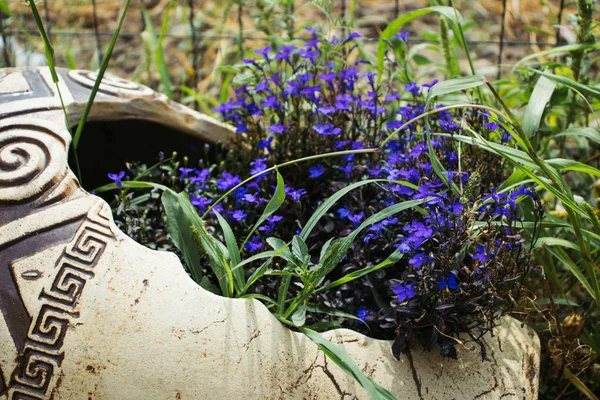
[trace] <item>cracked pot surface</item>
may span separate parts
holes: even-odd
[[[174,254],[154,251],[137,244],[117,229],[106,202],[82,190],[66,163],[70,136],[65,126],[63,110],[48,68],[23,70],[0,70],[0,399],[339,399],[368,398],[364,390],[321,352],[307,337],[283,327],[257,300],[226,299],[207,292],[189,278]],[[536,399],[539,369],[539,341],[535,333],[512,318],[506,318],[493,337],[486,336],[488,360],[482,362],[478,346],[458,347],[458,360],[444,360],[435,352],[415,351],[397,361],[392,355],[390,342],[372,339],[346,329],[325,332],[325,337],[343,347],[367,375],[402,399]],[[90,120],[140,119],[154,121],[213,143],[233,134],[227,126],[175,104],[146,87],[109,76],[101,86]],[[78,121],[96,76],[90,72],[60,70],[60,86],[70,121]]]

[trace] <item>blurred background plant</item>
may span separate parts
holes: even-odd
[[[356,47],[344,54],[346,67],[361,59],[361,72],[380,72],[380,65],[395,65],[376,76],[389,85],[374,88],[391,96],[395,87],[403,97],[396,109],[413,107],[411,117],[431,108],[425,94],[445,94],[443,105],[465,102],[474,106],[447,112],[446,120],[435,117],[427,121],[432,130],[427,132],[424,120],[410,127],[432,134],[428,141],[414,136],[400,146],[412,152],[421,143],[441,144],[432,152],[425,152],[412,161],[420,176],[443,181],[443,171],[431,171],[438,160],[447,170],[451,159],[443,145],[462,150],[455,158],[473,163],[460,169],[471,173],[471,189],[475,179],[500,184],[524,192],[533,186],[544,205],[544,219],[536,218],[536,202],[522,201],[517,230],[526,238],[540,236],[531,252],[537,266],[522,285],[526,300],[510,309],[539,332],[543,346],[540,398],[572,399],[597,396],[600,389],[600,365],[595,357],[600,350],[598,252],[600,225],[598,218],[600,139],[598,124],[597,2],[589,0],[567,1],[457,1],[455,5],[462,14],[464,35],[457,29],[452,12],[435,19],[434,13],[413,18],[427,6],[441,6],[435,1],[409,4],[372,2],[231,1],[223,3],[164,1],[133,2],[111,61],[111,71],[150,86],[186,104],[218,116],[240,85],[252,85],[258,104],[269,99],[266,92],[257,96],[255,85],[266,78],[273,80],[273,73],[242,67],[244,59],[257,58],[259,67],[265,57],[254,52],[271,45],[273,58],[285,44],[301,48],[314,37],[305,27],[321,27],[331,45],[333,34],[345,41],[356,30],[364,37],[346,47]],[[97,69],[121,11],[121,1],[37,1],[54,48],[57,65]],[[149,169],[154,153],[144,160],[129,160],[127,171],[119,180],[143,180],[199,196],[194,180],[196,171],[211,170],[204,202],[213,201],[257,167],[256,159],[266,156],[265,167],[287,160],[277,140],[271,153],[253,153],[261,140],[269,141],[268,128],[284,121],[275,112],[255,119],[251,132],[259,132],[241,170],[232,174],[232,155],[225,152],[202,165],[183,155],[159,160],[159,164]],[[118,222],[132,238],[158,249],[178,250],[166,232],[160,193],[125,189],[115,194],[114,204]],[[1,65],[43,64],[44,59],[30,11],[25,2],[0,0]],[[358,154],[341,166],[351,165],[350,178],[329,158],[279,172],[287,179],[287,198],[278,212],[290,219],[294,197],[312,196],[320,180],[345,185],[370,173],[359,167],[368,156]],[[352,296],[342,295],[346,282],[337,289],[320,293],[332,313],[346,297],[351,299],[353,316],[338,314],[319,320],[308,311],[308,324],[345,322],[357,329],[374,330],[379,316]],[[365,205],[362,193],[372,195],[364,186],[345,204],[323,217],[325,232],[350,232],[371,214],[359,216]],[[479,87],[462,85],[418,90],[420,84],[478,73],[494,83]],[[493,242],[468,241],[469,262],[489,263],[494,257],[502,258]],[[332,133],[348,124],[338,113],[325,123],[325,114],[313,110],[311,119],[297,125]],[[235,196],[220,204],[236,235],[240,232],[234,218],[260,218],[262,210],[255,207],[233,209]],[[492,193],[493,186],[484,186],[469,199],[464,199],[470,182],[454,178],[455,185],[465,185],[458,204],[477,213],[487,213],[482,221],[491,227],[493,212],[468,207],[469,202]],[[411,298],[419,293],[410,277],[399,276],[385,293],[389,296]],[[466,275],[432,277],[447,299],[457,285],[467,285]],[[277,186],[276,172],[261,180],[253,192],[243,194],[268,200]],[[426,245],[440,238],[433,233],[421,251],[408,253],[412,262],[426,265],[438,256]],[[373,254],[350,254],[344,261],[350,274]],[[320,146],[313,153],[334,150],[335,141],[312,129]],[[373,118],[373,127],[384,128],[396,111]],[[302,243],[287,236],[292,254],[305,255]],[[255,293],[279,300],[278,288],[265,287]],[[491,105],[497,112],[485,115],[476,108],[477,104]],[[515,195],[497,195],[487,202],[505,202]],[[320,63],[318,73],[341,72]],[[252,241],[258,252],[274,244]],[[457,205],[450,189],[444,207]],[[297,221],[307,221],[313,210],[303,210]],[[201,153],[215,155],[214,149],[198,145]],[[482,173],[497,172],[499,176],[486,180]],[[273,213],[265,226],[277,226]],[[411,82],[415,82],[416,96],[409,96]],[[369,78],[364,76],[359,86],[368,88]],[[410,226],[417,209],[402,224]],[[219,277],[212,278],[213,290],[218,290]],[[368,126],[364,134],[382,135]],[[296,306],[294,322],[303,320]],[[409,31],[407,39],[391,37]],[[210,268],[203,267],[202,276],[210,276]],[[491,169],[483,158],[498,163]],[[219,225],[212,223],[207,227],[214,233]],[[334,192],[318,194],[323,201]],[[310,238],[302,238],[311,252]],[[295,182],[310,183],[306,189]],[[320,86],[327,93],[326,80]],[[377,170],[376,162],[367,169]]]

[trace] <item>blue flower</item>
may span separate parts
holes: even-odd
[[[357,310],[357,316],[360,320],[359,323],[362,324],[371,316],[371,312],[370,312],[364,307],[362,307]]]
[[[357,38],[361,38],[363,36],[360,33],[356,32],[352,32],[348,37],[343,43],[344,44],[345,44]]]
[[[476,250],[475,254],[473,254],[472,258],[481,262],[482,263],[484,263],[493,258],[495,254],[493,253],[488,251],[487,248],[482,245],[478,245],[477,247],[476,245]]]
[[[456,279],[456,275],[455,274],[451,272],[443,279],[439,281],[438,285],[438,289],[441,291],[447,288],[450,290],[456,290],[458,287],[458,283]]]
[[[229,173],[226,171],[224,171],[221,176],[221,178],[216,181],[218,189],[223,190],[227,190],[241,183],[241,178],[237,175],[233,175]]]
[[[364,212],[360,211],[359,213],[353,214],[348,214],[347,218],[357,226],[362,220],[364,217]]]
[[[235,210],[231,215],[234,220],[238,222],[242,221],[243,220],[247,217],[247,214],[242,210]]]
[[[110,173],[107,174],[108,178],[113,181],[114,181],[117,186],[117,187],[121,188],[122,186],[122,180],[125,176],[125,172],[124,171],[120,171],[120,172],[116,174]]]
[[[350,213],[350,212],[347,206],[344,207],[339,209],[338,208],[337,212],[341,219],[346,218],[347,218]]]
[[[410,82],[410,84],[405,86],[404,90],[414,95],[412,96],[418,96],[420,91],[420,87],[414,82]]]
[[[432,257],[428,256],[421,252],[422,253],[418,253],[412,257],[409,261],[409,264],[414,268],[419,268],[425,263],[429,261],[432,261],[433,259]]]
[[[491,133],[492,132],[499,128],[499,124],[494,122],[489,122],[485,124],[484,123],[484,128],[489,129]]]
[[[400,304],[401,303],[409,299],[413,298],[415,294],[414,287],[414,283],[410,284],[399,284],[393,287],[393,291],[396,296],[397,294],[397,300]]]
[[[282,133],[289,129],[289,127],[288,126],[277,123],[277,124],[269,126],[269,131],[277,134],[281,134]]]
[[[317,125],[313,126],[313,128],[319,135],[328,136],[333,136],[337,135],[341,132],[341,128],[337,128],[335,127],[331,124],[326,124],[324,125]]]
[[[263,49],[255,50],[255,54],[260,55],[261,55],[265,58],[267,62],[270,62],[269,56],[268,56],[271,51],[272,51],[272,47],[270,46],[268,46]]]
[[[311,179],[315,179],[321,176],[326,172],[321,164],[319,164],[315,167],[311,167],[309,170],[309,176]]]
[[[398,39],[404,41],[402,42],[406,42],[408,41],[408,37],[410,34],[410,32],[402,32],[402,31],[397,34],[392,36],[392,39]]]
[[[251,240],[247,242],[244,246],[247,249],[251,252],[254,252],[259,250],[264,247],[264,242],[263,244],[260,240],[260,236],[256,235],[252,236]]]
[[[267,148],[265,149],[270,149],[274,138],[272,137],[269,138],[265,140],[260,140],[257,145],[257,148],[260,149]]]
[[[267,167],[266,163],[267,157],[263,157],[261,158],[257,158],[252,161],[249,165],[252,167],[249,174],[254,175],[258,174],[261,172],[267,169]]]
[[[288,196],[294,200],[294,201],[299,202],[301,197],[302,196],[306,194],[308,192],[304,189],[296,189],[290,186],[286,185],[285,184],[284,188],[286,196]]]
[[[181,176],[180,179],[183,180],[186,178],[189,173],[195,171],[195,169],[193,168],[188,168],[180,167],[179,170],[181,172]]]
[[[191,200],[192,205],[199,208],[201,212],[205,211],[207,206],[212,203],[212,199],[196,196],[194,195]]]

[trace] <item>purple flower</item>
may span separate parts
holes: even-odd
[[[364,212],[360,211],[359,213],[353,214],[348,214],[347,218],[357,226],[362,220],[364,217]]]
[[[269,138],[265,140],[261,140],[258,142],[257,147],[259,149],[261,149],[265,148],[270,149],[272,142],[274,138],[272,137]]]
[[[301,197],[307,193],[305,189],[296,189],[290,186],[286,185],[284,187],[286,196],[288,196],[294,200],[295,202],[299,202]]]
[[[267,99],[262,102],[262,105],[267,108],[271,108],[278,109],[280,108],[280,106],[275,96],[268,96]]]
[[[267,62],[271,62],[270,61],[268,54],[272,51],[272,47],[270,46],[268,46],[263,49],[255,50],[255,54],[260,55],[261,55],[265,58]]]
[[[410,82],[410,84],[405,86],[405,91],[410,93],[414,95],[413,96],[417,97],[418,96],[420,91],[420,87],[414,82]]]
[[[193,168],[188,168],[180,167],[179,170],[181,172],[181,176],[180,179],[183,180],[186,178],[189,173],[195,171],[195,169]]]
[[[458,287],[458,285],[455,274],[451,272],[443,279],[439,281],[438,285],[438,289],[441,291],[447,288],[450,290],[456,290]]]
[[[254,252],[264,247],[264,243],[260,242],[260,237],[257,235],[253,235],[255,236],[252,236],[251,240],[246,243],[244,247],[250,251],[250,252]]]
[[[289,129],[289,127],[288,126],[278,123],[270,126],[268,127],[269,131],[278,134],[280,134]]]
[[[341,219],[342,218],[347,218],[350,213],[348,208],[346,205],[345,207],[338,209],[337,212]]]
[[[321,164],[319,164],[315,167],[311,167],[309,170],[309,176],[311,179],[315,179],[321,176],[326,172]]]
[[[125,176],[125,172],[124,171],[120,171],[120,172],[116,174],[110,173],[107,174],[108,178],[113,181],[114,181],[117,186],[117,187],[121,188],[122,186],[122,180]]]
[[[489,122],[484,124],[484,128],[489,129],[491,132],[494,131],[499,128],[499,124],[495,122]]]
[[[400,304],[401,303],[409,299],[413,298],[415,294],[414,289],[414,283],[410,284],[399,284],[394,286],[393,289],[394,294],[397,295],[397,300]]]
[[[477,247],[476,245],[476,250],[475,254],[473,254],[472,258],[481,262],[481,263],[485,263],[486,262],[494,257],[494,253],[488,252],[488,250],[482,245],[478,245]]]
[[[217,185],[218,189],[223,190],[227,190],[235,186],[240,183],[241,183],[241,179],[239,176],[230,174],[226,171],[224,171],[221,176],[221,178],[217,180]]]
[[[418,253],[412,257],[409,261],[409,264],[414,268],[419,268],[425,263],[433,260],[433,258],[428,256],[421,252],[422,253]]]
[[[231,215],[234,220],[238,222],[242,221],[243,220],[247,217],[247,214],[242,210],[235,210]]]
[[[193,196],[191,200],[192,205],[199,208],[201,212],[205,212],[207,205],[208,205],[212,203],[212,199],[208,199],[204,197]]]
[[[359,323],[362,324],[371,316],[371,312],[370,312],[364,307],[362,307],[357,310],[357,316],[360,320]]]
[[[337,128],[335,127],[331,124],[326,124],[324,125],[319,125],[313,126],[313,128],[319,135],[328,136],[333,136],[337,135],[341,132],[341,128]]]
[[[434,86],[439,82],[438,79],[436,79],[429,84],[423,84],[422,87],[430,88]]]
[[[397,34],[392,36],[392,39],[398,39],[404,41],[402,42],[406,42],[408,41],[408,37],[410,34],[410,32],[402,32],[402,31]]]
[[[246,124],[242,123],[238,124],[236,124],[236,133],[238,133],[239,134],[248,132],[249,130]]]
[[[263,157],[261,158],[257,158],[252,161],[249,165],[252,167],[250,171],[250,175],[254,175],[258,174],[266,169],[267,169],[267,167],[266,163],[267,157]]]
[[[348,37],[343,43],[344,44],[345,44],[357,38],[361,38],[363,36],[360,33],[356,32],[352,32]]]

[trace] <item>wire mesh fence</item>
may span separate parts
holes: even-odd
[[[178,82],[198,89],[217,84],[209,77],[224,60],[241,59],[245,53],[268,42],[275,36],[303,39],[302,26],[332,22],[338,25],[338,34],[343,37],[351,30],[360,30],[367,44],[377,42],[379,34],[389,22],[406,12],[428,5],[426,0],[281,0],[268,3],[264,0],[174,0],[134,0],[128,12],[126,23],[120,35],[111,68],[126,78],[142,80],[151,85],[152,36],[162,36],[170,71]],[[545,49],[560,44],[562,39],[560,31],[567,8],[564,0],[545,1],[539,0],[463,0],[456,3],[460,12],[470,17],[465,19],[468,45],[479,49],[478,58],[489,61],[484,66],[497,66],[535,49]],[[94,68],[99,65],[123,6],[121,0],[37,0],[49,36],[54,44],[59,65],[75,68]],[[43,50],[31,13],[24,0],[3,0],[9,13],[0,6],[0,66],[19,66],[43,63]],[[413,35],[409,40],[410,44],[435,43],[436,19],[432,16],[420,24],[409,26],[411,31],[425,34]],[[165,24],[165,15],[170,14],[169,24]],[[502,69],[497,67],[497,77],[501,77]]]

